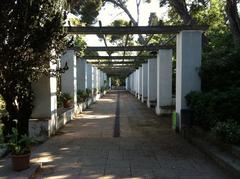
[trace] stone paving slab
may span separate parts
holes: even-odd
[[[148,108],[130,94],[123,92],[120,95],[120,116],[120,137],[114,139],[113,133],[115,118],[117,93],[112,92],[101,99],[89,109],[78,116],[75,120],[68,124],[55,136],[37,148],[34,152],[32,162],[43,165],[35,178],[40,179],[44,178],[49,179],[116,179],[120,178],[143,179],[182,178],[186,179],[189,178],[214,179],[229,178],[226,174],[194,147],[182,138],[174,133],[171,128],[169,116],[165,117],[159,117],[155,115],[153,110]]]

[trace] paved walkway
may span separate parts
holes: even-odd
[[[49,140],[38,148],[32,162],[42,162],[42,168],[38,173],[37,178],[71,179],[80,178],[84,179],[93,178],[102,178],[106,179],[119,178],[155,178],[159,179],[163,178],[206,179],[218,179],[227,178],[221,170],[194,147],[173,132],[168,121],[170,121],[169,117],[157,117],[151,109],[147,109],[146,105],[142,103],[126,92],[121,92],[119,98],[119,106],[116,102],[118,93],[112,93],[107,95],[101,99],[88,110],[86,111],[60,131],[57,135]],[[117,132],[121,137],[113,137]],[[115,118],[119,119],[119,123],[115,123]],[[114,114],[118,114],[117,118]]]

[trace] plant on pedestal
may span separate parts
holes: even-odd
[[[18,171],[24,170],[28,168],[29,168],[30,164],[31,146],[34,142],[34,140],[26,135],[19,135],[19,134],[16,128],[13,128],[12,133],[12,134],[10,137],[8,144],[7,144],[9,149],[11,153],[12,164],[13,170]]]
[[[60,95],[60,99],[62,103],[64,108],[68,108],[72,107],[73,103],[72,105],[72,101],[73,97],[69,94],[67,93],[63,93]]]
[[[89,96],[89,95],[86,91],[82,90],[78,90],[77,93],[77,102],[80,103],[85,102]]]

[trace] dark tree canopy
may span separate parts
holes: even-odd
[[[32,105],[33,97],[31,87],[31,83],[37,80],[43,73],[47,74],[49,71],[49,64],[51,60],[54,64],[65,47],[63,23],[63,16],[62,5],[59,1],[43,0],[2,0],[0,8],[0,58],[0,92],[6,103],[6,108],[9,114],[9,118],[5,125],[10,125],[13,119],[17,119],[17,124],[20,134],[28,134],[28,121],[30,118],[33,107]]]

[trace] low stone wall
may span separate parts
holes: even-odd
[[[29,134],[30,136],[35,138],[40,141],[44,141],[48,139],[50,136],[55,134],[57,130],[58,130],[62,127],[67,123],[72,120],[73,120],[73,117],[78,114],[81,113],[92,104],[94,103],[102,97],[102,96],[107,93],[105,92],[102,94],[98,94],[82,103],[77,104],[77,105],[74,110],[74,108],[60,109],[58,110],[58,114],[55,121],[54,121],[50,119],[30,119],[29,124]]]
[[[33,137],[37,139],[35,140],[44,141],[50,136],[55,134],[57,130],[73,119],[74,115],[74,109],[72,108],[68,109],[60,109],[57,117],[55,121],[54,121],[50,119],[30,119],[29,124],[29,134],[32,138]]]

